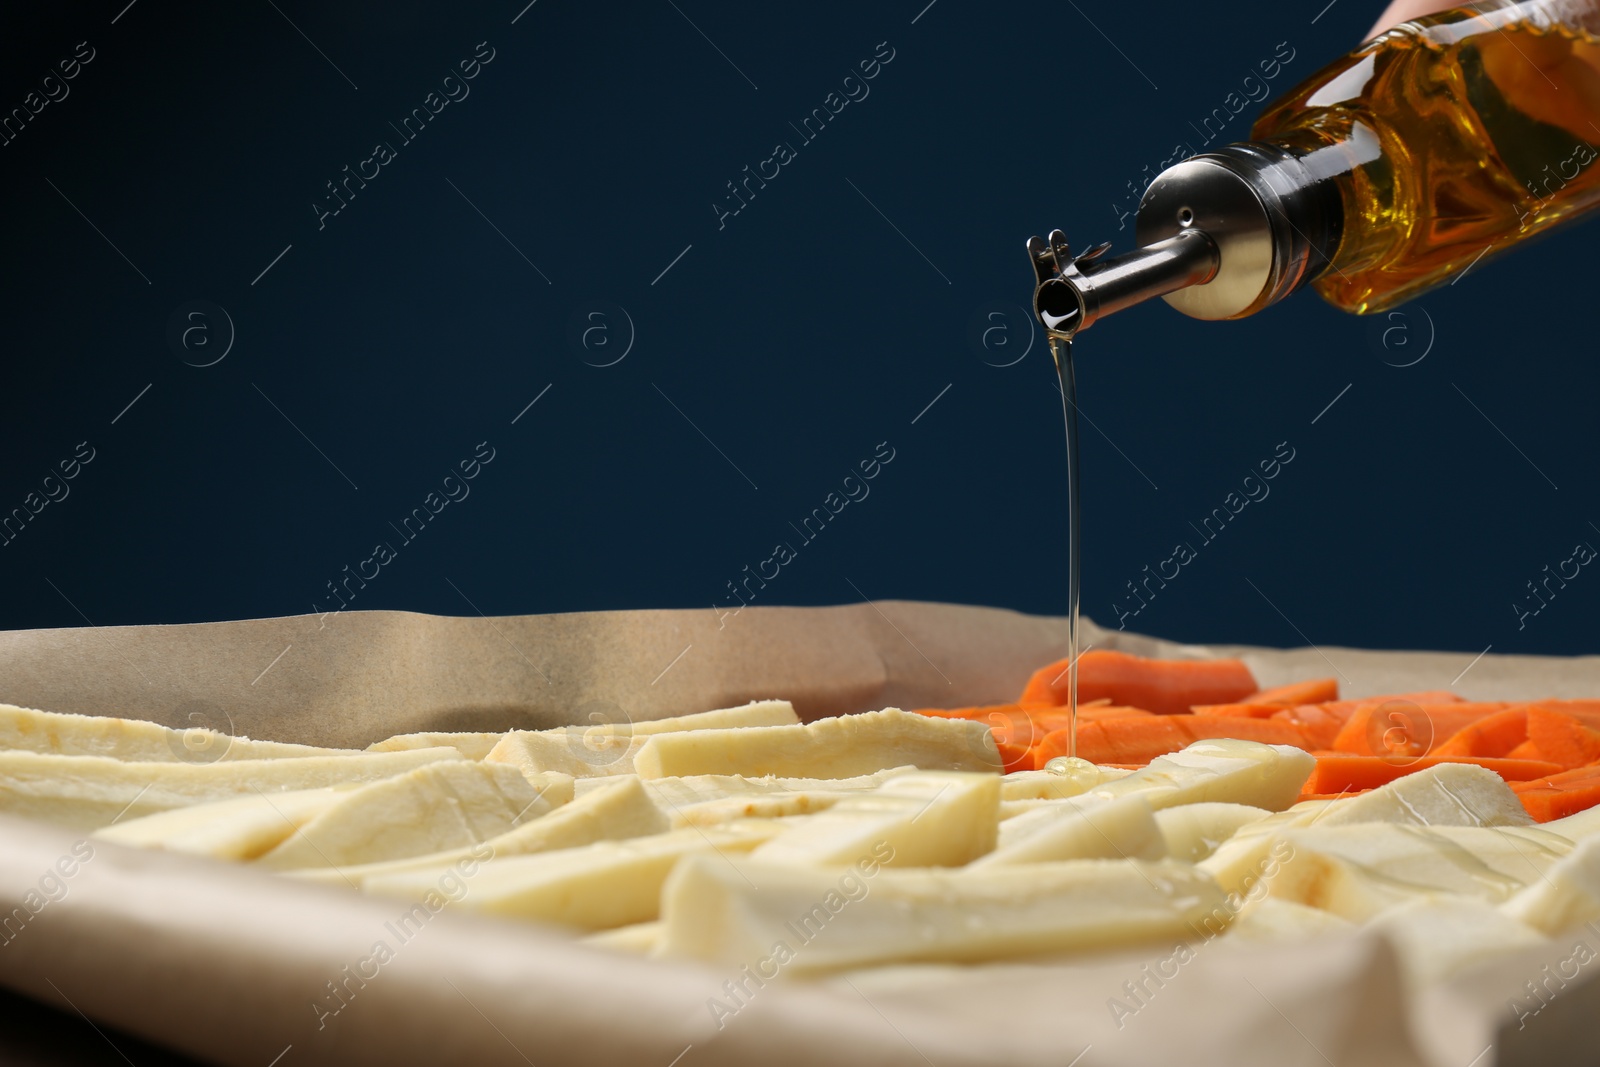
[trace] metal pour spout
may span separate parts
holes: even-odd
[[[1104,243],[1074,257],[1061,230],[1028,240],[1028,251],[1036,274],[1035,309],[1049,336],[1064,340],[1108,314],[1157,296],[1190,317],[1211,320],[1238,318],[1255,313],[1309,282],[1328,266],[1341,238],[1344,211],[1335,175],[1344,169],[1345,147],[1337,145],[1307,153],[1266,142],[1242,142],[1182,161],[1157,175],[1143,195],[1134,228],[1139,248],[1122,256],[1102,258],[1110,246]]]
[[[1062,231],[1055,229],[1047,240],[1032,236],[1027,245],[1038,279],[1033,306],[1048,335],[1065,341],[1103,316],[1141,302],[1211,280],[1216,275],[1220,261],[1218,246],[1206,232],[1191,227],[1176,235],[1113,258],[1102,259],[1110,244],[1100,245],[1074,258]]]

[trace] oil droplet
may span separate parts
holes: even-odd
[[[1063,756],[1054,758],[1047,762],[1044,769],[1048,772],[1061,776],[1085,790],[1093,788],[1100,783],[1099,767],[1084,758]]]

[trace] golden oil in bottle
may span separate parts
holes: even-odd
[[[1536,1],[1459,8],[1404,24],[1366,43],[1273,103],[1254,125],[1253,138],[1340,162],[1335,180],[1343,208],[1343,225],[1328,267],[1313,284],[1326,301],[1357,314],[1387,309],[1458,275],[1479,262],[1600,204],[1600,167],[1594,166],[1600,135],[1600,16],[1593,3]]]

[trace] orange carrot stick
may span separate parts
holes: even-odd
[[[1465,699],[1448,690],[1430,690],[1381,695],[1365,698],[1366,702],[1396,700],[1408,700],[1414,703],[1422,704],[1439,703],[1466,703]]]
[[[1519,745],[1506,754],[1507,758],[1516,759],[1545,759],[1540,749],[1531,739]],[[1560,760],[1550,760],[1550,762],[1562,763]]]
[[[1192,705],[1236,702],[1258,690],[1254,678],[1242,661],[1231,659],[1205,660],[1156,660],[1110,650],[1092,650],[1080,656],[1078,664],[1078,697],[1081,702],[1108,697],[1113,703],[1147,709],[1158,714],[1186,714]],[[1065,705],[1068,700],[1068,660],[1061,660],[1033,673],[1020,699],[1019,703]]]
[[[1192,707],[1191,712],[1196,715],[1241,718],[1270,718],[1293,705],[1254,703],[1248,701],[1226,704],[1196,705]]]
[[[1001,705],[972,709],[974,713],[966,717],[972,721],[982,722],[989,726],[997,743],[1016,746],[1025,749],[1030,748],[1048,732],[1040,729],[1026,710],[1014,706]]]
[[[1142,708],[1106,703],[1097,703],[1090,706],[1080,706],[1078,713],[1080,720],[1091,720],[1135,716],[1152,717],[1155,713]],[[1050,708],[1045,716],[1059,719],[1064,726],[1067,714],[1065,708]],[[1045,721],[1038,710],[1033,710],[1032,714],[1041,721]]]
[[[1116,763],[1142,765],[1156,756],[1182,749],[1189,743],[1188,736],[1172,724],[1173,715],[1106,719],[1080,723],[1077,735],[1077,756],[1098,764]],[[1050,732],[1035,747],[1036,764],[1042,768],[1051,758],[1068,755],[1069,733],[1064,729]]]
[[[1310,747],[1302,731],[1291,723],[1269,720],[1211,718],[1191,715],[1172,717],[1180,728],[1189,734],[1191,741],[1221,738],[1234,738],[1269,744],[1277,744],[1306,749]]]
[[[1036,760],[1036,749],[1000,741],[996,740],[1003,767],[1003,773],[1011,773],[1015,771],[1039,769]]]
[[[1071,724],[1070,717],[1066,708],[1056,707],[1027,707],[1027,712],[1035,726],[1035,744],[1048,733],[1067,729]],[[1115,718],[1154,718],[1153,713],[1137,708],[1099,703],[1092,706],[1079,708],[1078,721],[1080,725]]]
[[[1526,707],[1514,707],[1486,716],[1466,726],[1430,749],[1431,755],[1448,756],[1506,757],[1514,749],[1529,739],[1528,711]],[[1578,725],[1575,720],[1562,716],[1565,721]]]
[[[1347,721],[1351,714],[1363,707],[1373,704],[1380,704],[1392,701],[1405,701],[1417,704],[1438,704],[1463,703],[1462,698],[1448,691],[1438,690],[1375,695],[1354,699],[1321,702],[1319,706],[1327,713],[1343,721]]]
[[[1281,706],[1292,706],[1322,703],[1337,700],[1339,695],[1338,684],[1336,678],[1324,678],[1265,689],[1243,699],[1243,704],[1273,704]]]
[[[1446,763],[1467,763],[1493,770],[1509,782],[1522,782],[1542,778],[1560,772],[1559,765],[1546,761],[1457,756],[1420,756],[1408,759],[1340,754],[1320,757],[1307,788],[1311,792],[1323,794],[1378,787],[1411,773]]]
[[[1600,803],[1600,766],[1589,766],[1554,774],[1542,779],[1512,784],[1513,788],[1524,807],[1537,822],[1546,822],[1585,810]]]
[[[1296,707],[1283,709],[1271,715],[1271,720],[1287,722],[1301,730],[1309,746],[1315,749],[1332,749],[1336,738],[1344,725],[1344,719],[1331,714],[1321,705],[1304,705]]]
[[[1355,755],[1412,756],[1424,754],[1459,731],[1488,715],[1504,710],[1508,705],[1502,702],[1482,703],[1453,702],[1441,703],[1422,703],[1396,698],[1378,702],[1365,702],[1350,714],[1335,740],[1333,749]]]
[[[1539,758],[1559,763],[1568,768],[1579,768],[1600,760],[1600,732],[1571,715],[1551,711],[1546,703],[1541,703],[1527,707],[1527,740],[1539,753]]]
[[[1593,728],[1600,729],[1600,700],[1573,700],[1545,699],[1533,701],[1546,711],[1569,716]]]

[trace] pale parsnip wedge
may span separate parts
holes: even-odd
[[[1546,939],[1537,931],[1482,900],[1470,898],[1422,899],[1399,906],[1378,917],[1370,926],[1386,935],[1395,945],[1403,979],[1413,991],[1430,986],[1501,956],[1544,943]]]
[[[1296,827],[1320,824],[1319,815],[1329,807],[1330,801],[1319,799],[1297,803],[1285,811],[1276,813],[1243,827],[1197,865],[1213,877],[1230,894],[1245,895],[1260,881],[1264,871],[1276,869],[1276,857],[1288,847],[1281,842],[1281,834]]]
[[[133,762],[170,762],[207,763],[219,760],[248,760],[356,754],[359,750],[319,748],[305,745],[255,740],[202,728],[172,729],[146,720],[50,712],[0,703],[0,749],[74,756],[99,756]]]
[[[579,779],[634,774],[634,758],[647,738],[573,729],[568,732],[514,731],[504,735],[484,758],[484,762],[513,766],[528,774],[553,771],[567,774]]]
[[[845,778],[863,775],[888,767],[909,764],[926,770],[999,771],[1001,764],[990,729],[981,723],[924,716],[892,708],[874,712],[823,719],[804,725],[659,734],[649,738],[633,757],[635,771],[647,779],[689,775],[728,774]]]
[[[362,788],[359,783],[343,787],[329,787],[270,794],[253,793],[224,800],[176,808],[130,820],[123,820],[94,832],[93,838],[118,844],[234,860],[252,860],[273,848],[300,826],[350,790]]]
[[[370,878],[424,871],[436,872],[464,860],[515,856],[575,848],[605,840],[622,840],[664,833],[669,827],[666,818],[635,778],[608,778],[606,788],[592,791],[545,815],[489,839],[482,844],[403,859],[338,868],[320,867],[289,871],[290,876],[331,885],[350,884],[361,886]]]
[[[475,845],[547,813],[572,796],[572,778],[558,775],[536,783],[512,767],[461,759],[431,764],[345,794],[297,828],[277,846],[257,859],[258,865],[275,870],[352,865],[398,859]]]
[[[973,863],[974,869],[1084,859],[1162,859],[1168,852],[1147,800],[1137,793],[1093,804],[1084,805],[1068,802],[1050,802],[1046,807],[1001,823],[999,848]]]
[[[1229,939],[1255,943],[1284,943],[1343,933],[1352,933],[1356,928],[1354,924],[1327,911],[1267,896],[1241,911],[1229,929]]]
[[[434,762],[463,759],[454,749],[427,749],[414,751],[203,763],[126,762],[105,757],[50,755],[24,751],[0,752],[0,811],[90,831],[126,818],[258,792],[271,794],[352,782],[373,782]]]
[[[597,731],[610,734],[629,736],[652,736],[657,734],[700,730],[762,727],[800,724],[800,720],[791,703],[785,700],[760,700],[739,706],[659,719],[563,727],[558,730]]]
[[[1496,773],[1470,765],[1440,765],[1404,776],[1363,796],[1302,802],[1281,813],[1246,826],[1200,863],[1228,892],[1244,892],[1260,872],[1276,835],[1294,827],[1355,825],[1369,822],[1421,826],[1526,826],[1532,823],[1516,796]]]
[[[1546,870],[1542,878],[1532,882],[1500,906],[1506,915],[1546,934],[1554,935],[1582,923],[1590,923],[1600,919],[1600,837],[1590,836],[1579,839],[1572,852]],[[1564,820],[1544,824],[1549,828]]]
[[[1433,826],[1528,826],[1534,823],[1514,793],[1497,772],[1469,764],[1440,764],[1399,778],[1364,795],[1332,800],[1317,819],[1319,827],[1375,822]]]
[[[607,841],[573,849],[491,860],[479,867],[455,907],[469,911],[555,923],[586,930],[604,930],[652,920],[658,917],[663,883],[675,865],[686,856],[707,853],[713,863],[728,863],[724,856],[747,851],[773,835],[774,827],[754,822],[724,828],[688,829],[622,841]],[[436,869],[366,879],[365,888],[370,893],[408,899],[418,898],[434,886],[441,873]]]
[[[1568,816],[1543,824],[1544,829],[1557,833],[1575,842],[1594,835],[1600,835],[1600,806],[1595,806]]]
[[[1149,809],[1157,810],[1204,802],[1240,803],[1275,811],[1288,807],[1315,765],[1314,758],[1300,749],[1235,740],[1208,740],[1151,761],[1146,768],[1097,786],[1079,795],[1002,822],[1000,855],[1026,857],[1019,862],[1036,862],[1057,856],[1056,850],[1092,847],[1099,834],[1087,813],[1121,799],[1137,795]],[[1153,821],[1146,825],[1134,806],[1123,805],[1107,825],[1129,835],[1126,842],[1108,833],[1092,855],[1116,855],[1115,849],[1133,847],[1154,855],[1165,855],[1165,845]],[[1024,849],[1023,842],[1048,826],[1052,835]]]
[[[662,924],[658,919],[621,927],[584,936],[580,941],[593,947],[639,955],[651,955],[656,951],[661,939]]]
[[[1073,777],[1048,771],[1015,771],[1002,777],[1002,802],[1067,799],[1099,786],[1128,776],[1134,772],[1129,769],[1095,766],[1098,777],[1094,778],[1087,775]]]
[[[1183,750],[1153,759],[1148,766],[1127,776],[1095,787],[1083,796],[1111,798],[1140,792],[1154,810],[1202,802],[1224,802],[1246,804],[1278,813],[1294,803],[1315,765],[1314,757],[1299,748],[1228,739],[1197,741]]]
[[[1196,923],[1223,903],[1215,884],[1186,865],[1119,860],[1087,860],[983,870],[883,870],[870,865],[828,870],[700,856],[684,859],[663,888],[661,955],[698,958],[729,967],[751,966],[766,974],[773,964],[786,973],[818,973],[916,960],[971,962],[1056,954],[1193,937]]]
[[[527,771],[556,770],[582,778],[635,773],[634,759],[647,737],[681,732],[741,729],[798,724],[799,720],[790,702],[769,700],[731,708],[656,720],[570,726],[538,731],[512,731],[502,736],[484,758],[489,761],[511,763]]]
[[[1530,827],[1425,827],[1376,823],[1334,827],[1317,826],[1286,831],[1281,839],[1288,853],[1267,880],[1268,892],[1274,897],[1319,907],[1355,922],[1363,922],[1390,908],[1422,897],[1467,896],[1498,904],[1534,881],[1572,849],[1571,843],[1557,835]]]
[[[1174,808],[1167,808],[1155,813],[1155,821],[1160,830],[1169,854],[1176,859],[1194,864],[1206,858],[1244,827],[1268,817],[1271,813],[1264,809],[1247,805],[1221,802],[1203,802]]]
[[[670,811],[676,811],[694,804],[734,797],[748,797],[795,792],[859,792],[875,789],[886,781],[918,769],[912,766],[899,766],[856,777],[833,779],[794,777],[726,775],[698,775],[644,780],[644,786],[657,801]],[[606,779],[579,779],[575,785],[579,794],[605,783]]]
[[[679,807],[672,812],[671,823],[674,828],[694,826],[712,826],[747,818],[775,819],[816,814],[830,809],[844,799],[862,794],[839,791],[784,791],[757,795],[725,797]]]
[[[498,732],[423,732],[396,735],[368,746],[367,751],[405,751],[424,748],[443,747],[454,748],[467,759],[483,760],[505,734]]]
[[[787,829],[752,853],[754,861],[819,866],[848,865],[875,855],[885,866],[923,867],[963,865],[993,850],[997,836],[1000,784],[997,775],[966,772],[915,772],[886,781],[879,789],[846,798],[800,824]]]
[[[793,724],[800,721],[789,701],[766,700],[735,707],[654,720],[559,727],[540,731],[508,731],[521,733],[534,732],[549,735],[576,732],[581,735],[606,736],[644,736],[673,731]],[[462,732],[458,733],[417,733],[397,735],[369,746],[369,751],[394,751],[428,747],[455,747],[470,759],[484,759],[508,732]]]
[[[1000,818],[1002,822],[1012,820],[1022,815],[1035,811],[1048,810],[1060,804],[1060,800],[1042,799],[1027,799],[1023,800],[1002,800],[1000,807]]]

